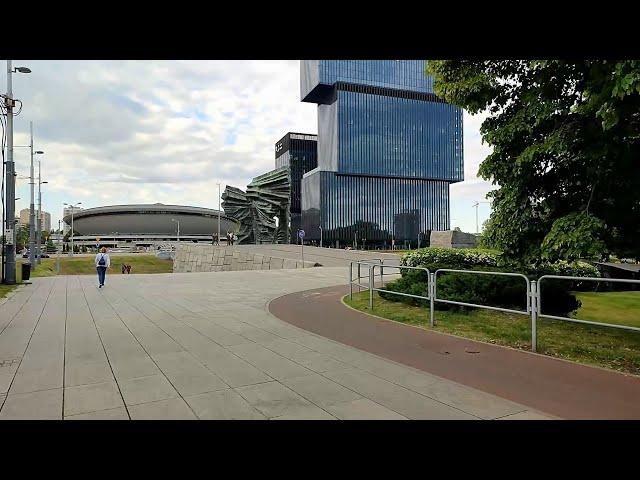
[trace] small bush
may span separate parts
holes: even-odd
[[[498,252],[488,250],[464,249],[425,248],[403,255],[402,265],[428,268],[432,274],[439,269],[450,269],[522,273],[531,280],[535,280],[544,275],[582,276],[599,277],[599,271],[594,267],[581,261],[571,264],[566,262],[548,263],[527,266],[508,264],[502,261]],[[470,303],[522,310],[526,308],[526,284],[523,278],[504,276],[442,272],[438,275],[437,292],[438,298]],[[579,282],[560,280],[549,280],[542,283],[543,313],[565,316],[579,308],[581,304],[571,293],[572,290],[592,290],[596,282]],[[386,285],[387,290],[426,296],[428,289],[428,278],[425,271],[408,269],[401,271],[401,278]],[[416,305],[427,305],[428,301],[379,292],[384,299]],[[441,310],[462,308],[460,307],[436,302],[435,307]]]

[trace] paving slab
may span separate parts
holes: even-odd
[[[348,402],[334,404],[326,407],[329,412],[336,417],[343,420],[407,420],[407,418],[366,398],[362,398]]]
[[[188,396],[221,390],[230,388],[229,386],[218,377],[212,373],[205,371],[200,373],[181,372],[173,373],[167,373],[166,376],[176,390],[183,396]]]
[[[132,420],[197,420],[196,416],[186,402],[181,398],[172,398],[168,399],[136,405],[129,407],[129,411]]]
[[[237,388],[236,390],[248,403],[267,417],[271,418],[285,416],[304,416],[305,413],[315,411],[317,406],[313,404],[285,386],[278,382],[271,382],[262,384]]]
[[[103,410],[80,414],[75,415],[65,416],[64,420],[129,420],[129,415],[127,414],[127,410],[123,407],[119,407],[119,408]]]
[[[65,372],[65,386],[69,387],[74,386],[96,383],[102,383],[115,380],[109,364],[105,361],[100,361],[98,362],[84,363],[72,362],[66,363]]]
[[[317,405],[323,407],[334,404],[348,402],[360,399],[363,397],[355,392],[346,388],[339,384],[320,375],[314,374],[303,377],[283,379],[281,382],[290,389]]]
[[[245,419],[252,420],[263,419],[266,417],[252,407],[245,399],[232,389],[185,397],[185,400],[200,419],[211,420],[241,420]]]
[[[0,419],[23,420],[62,420],[62,414],[63,393],[62,389],[49,390],[26,393],[11,395],[7,396],[0,412]]]
[[[100,383],[84,385],[65,388],[65,392],[64,413],[65,417],[78,414],[111,409],[124,406],[121,394],[116,383],[112,381]]]
[[[120,387],[122,391],[122,395],[127,405],[133,405],[171,398],[179,397],[178,393],[164,375],[151,375],[153,376],[142,377],[125,380],[120,383]]]

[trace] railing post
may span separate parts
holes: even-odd
[[[532,352],[537,352],[537,327],[538,305],[538,298],[539,294],[538,289],[538,283],[535,281],[531,281],[531,287],[530,291],[531,299],[531,348]]]
[[[375,266],[373,265],[369,265],[369,307],[372,312],[373,308],[373,290],[374,270]]]
[[[350,262],[349,272],[349,276],[350,294],[350,300],[353,300],[353,277],[352,279],[353,262]]]
[[[384,265],[384,260],[381,260],[380,274],[381,282],[381,289],[384,285],[383,274],[384,270],[383,263]]]
[[[361,290],[360,284],[361,274],[361,267],[360,262],[359,260],[357,264],[358,282],[357,280],[358,286],[358,292],[362,291]]]
[[[434,325],[434,308],[435,286],[435,274],[430,272],[429,276],[429,280],[428,284],[429,286],[430,308],[430,325],[433,329]]]

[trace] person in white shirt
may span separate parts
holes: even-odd
[[[104,285],[106,274],[107,268],[110,268],[110,260],[106,247],[102,247],[98,253],[95,258],[95,262],[98,274],[99,284],[99,288],[102,288]]]

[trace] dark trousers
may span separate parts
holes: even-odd
[[[106,271],[107,267],[100,267],[100,266],[96,268],[98,273],[99,283],[100,285],[104,285],[106,275]]]

